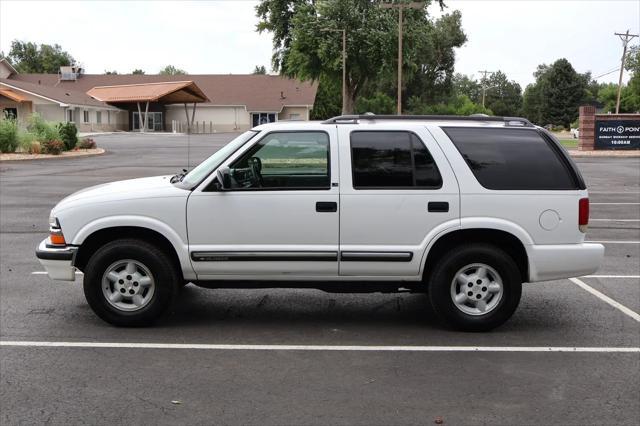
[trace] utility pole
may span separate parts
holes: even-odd
[[[628,44],[633,38],[638,37],[638,34],[629,34],[629,30],[627,30],[626,33],[613,33],[616,35],[622,40],[623,44],[623,52],[621,60],[621,64],[619,76],[619,80],[617,96],[616,107],[616,114],[619,114],[619,109],[621,93],[621,89],[623,73]]]
[[[402,50],[403,28],[403,9],[421,9],[424,7],[424,3],[420,2],[411,2],[409,3],[382,3],[380,8],[387,9],[398,9],[399,14],[398,29],[398,78],[397,101],[397,115],[402,115],[402,69],[403,59]]]
[[[483,74],[482,83],[482,106],[484,109],[485,105],[485,100],[487,85],[486,86],[487,78],[487,74],[492,74],[495,72],[491,71],[483,70],[484,71],[479,71],[479,73]]]
[[[323,29],[320,31],[336,31],[342,33],[342,113],[343,115],[347,114],[347,110],[346,83],[346,29]]]

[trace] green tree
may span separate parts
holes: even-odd
[[[57,44],[52,45],[44,44],[39,44],[17,40],[13,40],[7,58],[14,68],[20,73],[58,73],[61,66],[67,66],[75,64],[74,58],[67,52],[62,50],[61,46]]]
[[[252,74],[257,75],[265,75],[267,74],[266,67],[262,65],[256,65]]]
[[[466,95],[469,99],[475,103],[481,102],[481,98],[482,88],[481,84],[476,80],[466,75],[458,73],[453,78],[453,92],[456,94]]]
[[[144,75],[145,73],[145,71],[141,69],[135,69],[132,71],[132,75]]]
[[[525,115],[532,121],[542,125],[550,124],[559,125],[569,128],[570,124],[578,117],[578,107],[589,99],[589,83],[591,79],[590,74],[578,74],[567,59],[562,58],[550,65],[540,65],[534,74],[536,82],[527,86],[524,96],[523,107]]]
[[[313,108],[309,117],[313,120],[324,120],[341,114],[341,83],[334,79],[321,75],[318,81],[318,87]]]
[[[363,114],[368,112],[376,114],[392,114],[396,112],[397,105],[396,100],[384,93],[380,92],[376,92],[370,97],[360,97],[356,103],[356,113]]]
[[[188,73],[184,70],[174,67],[176,66],[170,65],[168,65],[159,71],[159,75],[187,75]]]
[[[486,88],[485,93],[485,106],[498,116],[521,116],[523,100],[521,87],[517,82],[508,80],[507,76],[502,71],[498,71],[494,73],[483,82]]]
[[[118,75],[118,71],[114,70],[108,71],[110,70],[105,70],[104,74],[107,75]]]
[[[631,75],[629,80],[621,95],[621,110],[625,112],[640,112],[640,44],[631,48],[629,53],[626,59],[625,68]]]
[[[365,0],[330,0],[319,2],[311,0],[264,0],[255,8],[260,21],[257,27],[258,32],[269,31],[273,36],[273,69],[284,75],[305,80],[317,80],[322,77],[340,82],[342,73],[342,40],[340,32],[327,30],[347,29],[346,101],[346,114],[354,111],[357,98],[362,94],[376,97],[376,92],[393,93],[394,75],[397,53],[397,11],[381,9],[379,3]],[[427,15],[427,8],[432,1],[426,1],[422,10],[406,10],[403,62],[408,84],[417,96],[432,95],[431,85],[450,79],[453,73],[454,48],[462,45],[466,39],[460,28],[460,18],[457,12],[434,21]],[[452,26],[458,31],[452,34]]]

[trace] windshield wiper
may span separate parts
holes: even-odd
[[[173,176],[170,180],[171,183],[181,182],[186,175],[187,173],[187,169],[182,169],[182,172],[177,174]]]

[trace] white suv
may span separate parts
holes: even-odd
[[[35,253],[53,280],[74,280],[76,268],[84,272],[84,296],[96,314],[109,323],[128,326],[148,324],[166,311],[181,286],[189,282],[207,288],[314,288],[332,292],[427,292],[434,311],[451,326],[467,330],[487,330],[502,324],[514,313],[521,296],[521,284],[591,274],[598,268],[604,253],[603,245],[584,243],[590,209],[585,184],[575,164],[551,134],[521,118],[363,115],[337,117],[324,122],[285,122],[262,125],[240,135],[187,174],[127,180],[88,188],[66,197],[50,213],[51,236],[42,242]]]

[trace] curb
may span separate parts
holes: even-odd
[[[588,151],[568,150],[569,154],[573,157],[584,158],[589,158],[591,157],[596,158],[640,158],[640,150],[624,151],[621,150],[617,151]]]
[[[97,148],[94,152],[82,151],[76,151],[71,155],[63,153],[59,155],[45,154],[25,154],[31,157],[13,158],[0,158],[0,162],[25,161],[43,160],[58,159],[68,159],[88,157],[102,155],[106,153],[105,149],[101,148]],[[25,155],[23,154],[15,154],[18,155]]]

